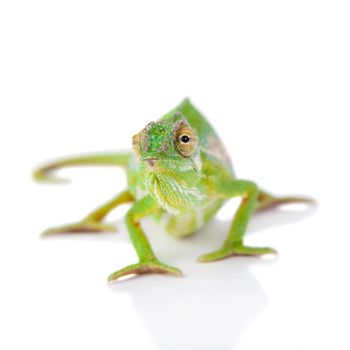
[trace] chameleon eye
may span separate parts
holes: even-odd
[[[180,141],[183,143],[187,143],[191,140],[190,139],[187,135],[183,135],[180,137]]]
[[[192,128],[187,124],[182,124],[177,131],[176,134],[175,142],[177,151],[182,155],[182,156],[187,158],[192,156],[195,152],[197,148],[197,142],[198,144],[197,136]]]

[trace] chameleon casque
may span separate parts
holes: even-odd
[[[244,245],[243,238],[248,223],[253,213],[285,203],[304,202],[312,202],[312,199],[295,197],[276,197],[259,189],[254,182],[243,180],[236,178],[230,159],[222,143],[213,128],[201,113],[186,98],[180,105],[162,117],[159,121],[150,123],[132,138],[133,152],[89,155],[60,160],[45,165],[34,172],[34,178],[39,181],[56,180],[51,175],[52,171],[68,166],[91,165],[114,165],[126,168],[128,181],[127,188],[79,222],[46,230],[45,235],[67,232],[103,232],[116,230],[113,226],[104,224],[103,220],[111,210],[124,203],[132,203],[125,217],[128,232],[139,259],[137,263],[118,270],[108,277],[109,282],[127,275],[150,273],[167,273],[177,275],[183,274],[178,268],[167,265],[157,259],[139,222],[148,215],[165,222],[167,233],[177,237],[184,237],[192,234],[201,228],[212,218],[226,201],[234,197],[241,197],[241,202],[233,220],[226,239],[219,249],[199,257],[199,261],[204,262],[214,261],[233,256],[258,256],[277,253],[274,249],[266,247],[251,247]]]

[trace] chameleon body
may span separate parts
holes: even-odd
[[[234,217],[226,239],[220,248],[198,258],[201,262],[213,261],[232,256],[258,256],[277,253],[274,249],[266,247],[249,247],[244,245],[243,237],[252,214],[256,211],[263,210],[283,203],[302,202],[311,202],[311,199],[294,197],[276,197],[259,189],[254,182],[237,179],[234,172],[230,158],[214,129],[201,113],[186,98],[182,103],[158,120],[149,124],[132,138],[133,152],[90,155],[61,160],[46,165],[35,171],[34,176],[37,180],[56,180],[50,174],[55,170],[66,166],[89,165],[114,165],[124,167],[127,172],[128,185],[126,189],[111,200],[91,213],[79,222],[46,230],[44,234],[48,235],[64,232],[94,232],[115,231],[113,226],[104,224],[103,220],[109,212],[119,205],[129,202],[133,203],[126,215],[125,219],[129,234],[139,259],[137,263],[126,267],[111,274],[108,279],[111,281],[127,275],[150,273],[166,273],[181,275],[180,270],[160,262],[154,253],[140,224],[143,217],[150,216],[156,220],[164,222],[168,233],[178,237],[191,235],[205,225],[217,212],[226,201],[234,197],[242,197],[240,205]]]

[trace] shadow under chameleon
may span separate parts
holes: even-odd
[[[268,300],[262,287],[254,276],[251,270],[254,266],[262,266],[274,264],[276,259],[270,260],[255,258],[239,257],[232,259],[228,259],[213,263],[196,263],[198,255],[211,251],[220,246],[226,235],[231,222],[227,221],[214,220],[193,236],[182,240],[176,239],[163,233],[150,221],[145,221],[144,226],[153,247],[160,260],[180,268],[184,273],[184,278],[177,278],[169,276],[149,275],[129,279],[116,283],[110,284],[111,291],[130,295],[137,311],[146,328],[149,332],[157,349],[166,350],[185,349],[218,350],[235,349],[243,333],[248,326],[267,305]],[[249,225],[248,234],[256,233],[269,228],[284,225],[303,220],[313,215],[316,209],[313,205],[301,210],[290,210],[280,209],[256,214]]]

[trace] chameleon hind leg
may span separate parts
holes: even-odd
[[[231,256],[259,256],[267,254],[276,254],[276,252],[273,248],[263,247],[253,247],[245,246],[243,242],[243,237],[250,219],[256,207],[259,191],[256,185],[252,182],[241,180],[234,180],[232,179],[211,184],[222,198],[231,198],[239,196],[243,198],[230,227],[228,235],[221,248],[211,253],[200,256],[198,261],[206,262],[219,260]]]
[[[256,209],[255,207],[255,212],[259,212],[262,211],[285,204],[300,203],[311,204],[316,202],[313,199],[304,197],[296,197],[292,196],[280,197],[273,196],[273,195],[267,192],[260,190],[258,195]]]
[[[159,208],[159,205],[149,194],[142,199],[134,203],[126,215],[125,219],[130,237],[139,259],[138,263],[130,265],[113,273],[108,277],[108,281],[114,281],[121,277],[129,275],[152,273],[171,274],[179,276],[183,273],[179,269],[164,264],[159,261],[153,252],[149,242],[142,229],[140,223],[141,219],[156,212]]]
[[[56,227],[48,228],[43,234],[44,236],[51,235],[62,233],[69,233],[96,232],[113,232],[117,230],[113,225],[109,225],[102,223],[103,219],[114,209],[118,206],[127,203],[134,201],[134,197],[128,192],[130,191],[125,190],[106,203],[89,214],[79,222]]]

